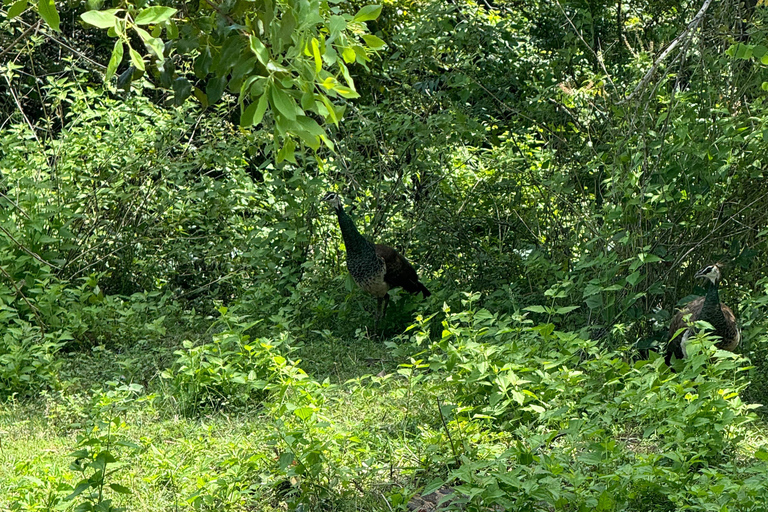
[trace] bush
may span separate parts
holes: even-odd
[[[233,316],[226,307],[219,307],[221,317],[214,328],[223,325],[225,329],[213,335],[211,342],[197,345],[190,341],[184,341],[182,349],[176,351],[177,358],[172,367],[162,373],[162,377],[171,383],[170,393],[184,414],[190,414],[230,407],[241,407],[260,403],[273,391],[286,392],[284,384],[289,387],[292,383],[306,379],[306,374],[278,352],[279,347],[288,350],[288,337],[284,336],[276,340],[260,338],[252,340],[245,332],[261,322],[246,322],[244,318]]]
[[[55,357],[70,335],[61,331],[44,333],[40,328],[16,318],[13,323],[3,328],[4,332],[0,341],[0,397],[6,398],[15,394],[22,396],[31,396],[45,389],[56,389],[59,385],[58,373],[62,362]]]

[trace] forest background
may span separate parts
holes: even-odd
[[[757,1],[620,0],[385,1],[377,6],[347,0],[207,0],[150,4],[144,0],[16,1],[0,10],[0,510],[404,510],[435,490],[453,488],[449,506],[473,510],[764,510],[768,502],[766,346],[768,198],[768,55],[767,8]],[[407,255],[433,295],[426,300],[395,292],[381,333],[372,330],[375,301],[355,286],[345,270],[343,245],[334,214],[319,199],[328,191],[339,192],[362,233]],[[725,264],[720,298],[735,310],[744,334],[738,356],[717,352],[705,332],[695,338],[690,359],[673,374],[659,357],[674,310],[702,292],[692,275],[716,260]]]

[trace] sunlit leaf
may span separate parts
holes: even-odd
[[[135,24],[143,25],[159,23],[166,21],[177,12],[177,9],[163,6],[154,6],[143,9],[134,20]]]
[[[280,88],[276,86],[270,89],[271,93],[272,103],[277,110],[290,121],[295,121],[298,113],[298,108],[295,102],[295,100]]]
[[[80,15],[81,19],[86,23],[102,29],[106,29],[114,27],[117,19],[115,13],[119,11],[115,9],[109,9],[111,10],[99,11],[94,10],[85,12]]]
[[[107,68],[105,75],[105,81],[109,81],[114,75],[120,63],[122,62],[124,53],[123,42],[119,37],[115,42],[113,49]]]
[[[28,5],[28,0],[18,0],[8,9],[7,14],[7,19],[10,20],[14,18],[19,15],[25,11]]]
[[[38,12],[43,19],[51,28],[57,32],[60,32],[60,17],[53,0],[38,0]]]
[[[381,13],[382,7],[381,5],[367,5],[360,9],[354,17],[354,21],[361,22],[373,20],[377,19]]]

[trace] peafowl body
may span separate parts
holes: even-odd
[[[669,366],[673,354],[678,360],[687,357],[686,346],[689,337],[695,333],[692,327],[688,327],[685,317],[689,315],[689,323],[699,320],[704,320],[711,324],[714,329],[714,334],[722,339],[716,344],[717,348],[733,352],[740,345],[741,335],[733,311],[727,306],[720,302],[718,284],[721,276],[719,263],[705,267],[696,273],[694,277],[706,279],[706,294],[688,304],[679,312],[675,315],[671,322],[665,360]],[[681,334],[675,337],[677,330],[687,327]]]
[[[347,267],[354,281],[364,290],[377,298],[377,307],[374,319],[375,324],[384,317],[389,299],[388,293],[390,289],[400,287],[410,293],[415,294],[421,292],[425,298],[432,295],[420,280],[413,266],[401,255],[394,249],[386,245],[372,243],[360,234],[353,221],[344,210],[341,200],[337,194],[330,192],[324,196],[323,200],[331,204],[336,212],[339,224],[346,249],[346,259]]]

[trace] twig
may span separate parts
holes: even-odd
[[[0,62],[2,62],[3,57],[13,49],[17,43],[28,36],[31,31],[38,29],[42,20],[38,20],[38,22],[34,25],[29,25],[27,29],[16,39],[5,49],[0,53]]]
[[[452,450],[454,456],[454,460],[457,465],[459,462],[459,458],[451,435],[446,423],[444,416],[442,412],[440,400],[441,399],[437,398],[438,411],[440,415],[440,419],[448,437]]]
[[[27,248],[13,237],[4,227],[0,226],[0,232],[4,233],[8,237],[25,252],[40,262],[53,268],[60,270],[59,267],[45,260],[37,254]]]
[[[564,9],[558,0],[556,0],[558,6],[572,28],[584,45],[594,56],[597,62],[603,70],[608,80],[611,84],[615,91],[618,90],[615,85],[611,78],[610,74],[607,70],[604,64],[603,60],[595,51],[584,39],[582,35]],[[619,8],[620,10],[620,3]]]
[[[660,65],[672,51],[700,22],[713,0],[706,0],[701,8],[684,30],[678,35],[660,55],[629,96],[618,103],[621,104],[629,101],[635,97],[639,91],[645,88]]]
[[[44,36],[70,51],[74,54],[83,59],[87,61],[93,65],[103,70],[106,70],[107,66],[95,61],[83,53],[74,48],[66,42],[49,33],[45,32],[41,32]],[[32,27],[32,25],[20,18],[16,18],[18,21],[27,27]],[[7,16],[7,12],[4,10],[0,10],[4,14]]]
[[[41,317],[37,308],[33,306],[21,290],[11,275],[0,265],[0,271],[8,280],[12,285],[16,291],[17,295],[21,296],[21,297],[31,310],[35,316],[38,322],[42,334],[45,334],[45,325]]]
[[[242,269],[238,269],[238,270],[225,275],[216,279],[193,290],[186,292],[183,294],[176,297],[176,299],[180,299],[185,297],[196,293],[205,289],[218,282],[229,278],[234,275],[238,273]]]
[[[5,199],[11,203],[15,208],[19,210],[21,214],[29,220],[30,220],[30,216],[25,212],[21,206],[12,199],[5,194],[1,192],[0,193],[0,197]]]

